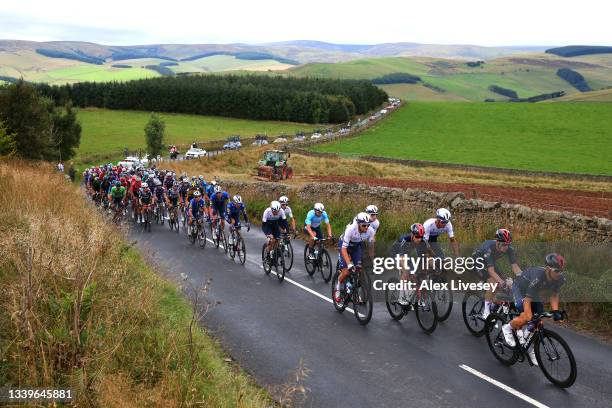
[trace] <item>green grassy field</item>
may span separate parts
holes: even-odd
[[[406,105],[390,117],[358,137],[341,141],[316,146],[314,150],[352,155],[372,155],[406,159],[412,159],[531,170],[612,175],[612,132],[610,126],[612,122],[612,103],[557,103],[535,104],[430,102],[414,102]]]
[[[102,109],[80,109],[77,114],[82,126],[81,144],[77,154],[77,158],[90,155],[98,155],[124,151],[125,146],[131,149],[145,148],[144,128],[150,116],[149,112],[108,110]],[[283,132],[291,134],[298,130],[307,131],[315,126],[286,122],[257,121],[207,116],[175,114],[168,114],[164,113],[160,115],[166,124],[166,143],[185,144],[195,141],[222,140],[233,134],[238,134],[244,137],[252,137],[259,133],[266,133],[270,136],[277,135]]]

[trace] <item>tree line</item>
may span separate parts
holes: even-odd
[[[380,106],[388,97],[386,93],[366,80],[348,80],[260,76],[254,75],[193,75],[195,76],[164,77],[123,82],[113,82],[101,83],[87,82],[56,86],[41,84],[36,85],[42,94],[52,98],[58,105],[70,100],[78,107],[90,107],[223,116],[256,120],[273,120],[312,123],[338,123],[348,121],[356,114],[363,114]]]
[[[399,73],[392,73],[388,74],[372,79],[372,84],[391,84],[404,83],[415,84],[421,81],[421,77],[407,73],[397,72]]]
[[[81,127],[77,120],[76,113],[69,102],[62,106],[57,104],[51,99],[41,95],[33,85],[20,80],[16,83],[0,88],[0,155],[16,155],[30,159],[39,159],[54,161],[71,159],[75,154],[75,149],[80,145]]]

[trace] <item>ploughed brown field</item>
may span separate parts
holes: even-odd
[[[501,187],[481,184],[431,182],[425,181],[417,181],[402,179],[385,179],[356,176],[312,176],[313,180],[328,182],[354,183],[367,185],[417,189],[447,192],[463,192],[467,198],[477,198],[490,201],[498,201],[508,203],[525,205],[530,207],[548,210],[565,211],[591,216],[612,217],[612,192],[592,192],[576,190],[564,190],[544,188],[510,187],[505,186]]]

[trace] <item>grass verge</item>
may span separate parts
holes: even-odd
[[[11,162],[0,162],[0,188],[13,193],[0,195],[0,250],[3,255],[0,261],[0,308],[0,382],[3,386],[68,387],[76,390],[78,406],[161,406],[168,407],[198,405],[210,407],[264,407],[272,404],[267,392],[257,386],[244,372],[226,362],[226,357],[219,344],[193,324],[194,311],[177,288],[156,275],[144,262],[138,253],[125,243],[118,231],[107,223],[97,211],[84,205],[78,188],[68,184],[48,166]]]

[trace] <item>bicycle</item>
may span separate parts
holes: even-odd
[[[294,239],[296,236],[295,232],[293,233],[282,233],[281,238],[280,245],[282,250],[283,256],[286,258],[284,263],[288,264],[287,271],[291,270],[294,260],[294,254],[293,247],[291,242],[292,234]]]
[[[163,225],[165,220],[165,204],[161,201],[157,201],[157,203],[154,211],[154,215],[156,223]]]
[[[123,222],[123,219],[126,214],[126,210],[125,206],[123,202],[119,205],[118,205],[114,212],[112,222],[113,220],[113,223],[119,224]]]
[[[168,224],[171,231],[175,229],[177,233],[179,233],[179,229],[180,223],[178,219],[178,210],[177,206],[171,206],[168,210],[169,219],[168,220]]]
[[[466,291],[462,301],[462,315],[465,324],[470,333],[476,337],[480,337],[485,334],[486,324],[486,320],[482,316],[484,308],[484,296],[483,292]],[[490,313],[497,312],[506,315],[515,311],[514,300],[508,288],[502,291],[495,293],[495,298],[490,307]]]
[[[338,263],[332,282],[332,300],[335,308],[340,314],[346,309],[348,302],[352,302],[354,314],[360,325],[367,325],[371,319],[373,310],[373,302],[371,290],[371,281],[367,273],[365,273],[360,265],[356,266],[352,268],[349,275],[345,281],[345,289],[341,292],[342,298],[341,304],[337,303],[334,294],[335,289],[339,278],[340,272]]]
[[[152,218],[151,209],[151,205],[150,204],[146,204],[142,206],[142,219],[143,231],[146,231],[151,232],[151,216]]]
[[[241,225],[233,226],[235,225],[230,225],[230,232],[228,245],[229,247],[229,254],[232,259],[235,259],[236,255],[238,255],[238,259],[243,266],[246,260],[246,248],[245,243],[240,233]],[[247,224],[247,231],[250,230],[250,226]]]
[[[310,258],[309,249],[308,245],[305,246],[304,251],[304,262],[306,270],[309,276],[313,276],[318,268],[324,281],[328,283],[332,276],[332,263],[330,255],[324,246],[324,242],[330,240],[334,243],[334,237],[326,239],[316,239],[314,243],[314,249],[313,251],[314,259]]]
[[[416,290],[412,290],[410,295],[407,300],[407,304],[401,304],[399,301],[399,291],[395,285],[395,289],[390,289],[390,285],[394,284],[396,285],[400,283],[399,277],[391,277],[388,281],[385,290],[385,296],[386,306],[389,313],[394,320],[399,321],[412,310],[414,310],[418,324],[425,333],[430,334],[434,332],[437,326],[438,320],[437,306],[434,300],[432,292],[426,289],[420,289],[420,283],[427,278],[425,274],[417,274],[415,284]]]
[[[262,251],[262,264],[265,274],[269,275],[274,266],[279,283],[283,281],[287,271],[284,257],[278,241],[278,239],[272,248],[272,252],[268,250],[268,243],[263,244]],[[281,268],[281,272],[279,272],[279,262]]]
[[[204,218],[200,217],[195,220],[193,220],[191,225],[186,228],[188,231],[188,236],[190,241],[192,245],[195,245],[196,239],[201,248],[205,248],[207,240],[206,237],[206,233],[205,229],[202,223]]]
[[[529,350],[533,346],[537,363],[546,378],[555,385],[561,388],[568,388],[575,382],[577,374],[576,360],[567,342],[557,333],[545,328],[542,319],[552,317],[553,313],[547,312],[535,314],[526,326],[528,334],[525,339],[524,334],[519,337],[517,331],[513,329],[513,337],[517,346],[511,348],[505,341],[502,326],[518,315],[516,311],[505,316],[497,313],[491,313],[487,319],[486,324],[487,342],[491,351],[497,360],[507,366],[526,361],[532,366],[534,365],[529,357]],[[565,367],[559,367],[562,363]],[[561,312],[566,316],[565,311]]]
[[[228,249],[227,240],[225,233],[223,229],[221,229],[221,223],[218,217],[211,225],[212,240],[216,248],[223,247],[225,253],[228,253]],[[215,225],[213,229],[213,224]]]

